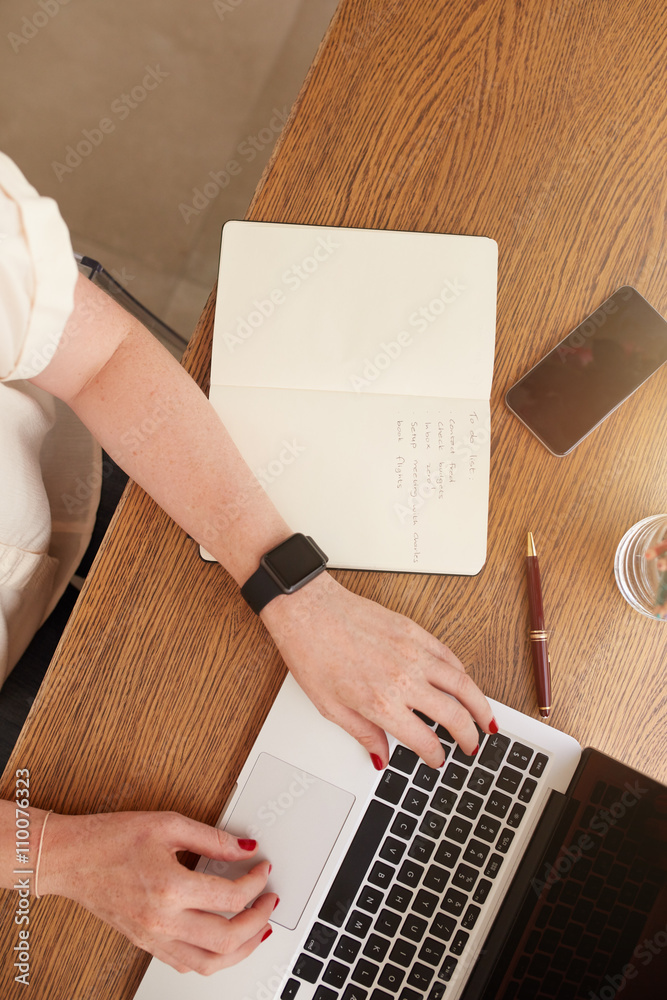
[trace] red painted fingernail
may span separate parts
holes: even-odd
[[[272,870],[272,864],[269,864],[268,873],[267,871],[267,876],[270,875],[270,874]]]
[[[489,725],[489,730],[491,734],[495,734],[498,733],[498,726],[494,717],[492,719]]]
[[[384,766],[380,757],[376,754],[370,754],[373,765],[376,770],[383,770]]]
[[[238,839],[238,844],[241,849],[245,851],[254,851],[257,846],[257,841],[253,839]]]
[[[273,909],[275,910],[275,909],[278,905],[280,901],[280,898],[278,897],[275,902],[274,905]]]
[[[479,743],[472,752],[471,756],[475,756],[478,753],[479,749]]]
[[[261,942],[265,941],[272,933],[272,928],[268,928],[261,939]]]

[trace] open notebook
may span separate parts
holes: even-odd
[[[290,526],[315,538],[335,567],[434,573],[476,574],[486,559],[490,438],[490,398],[495,338],[497,244],[483,237],[232,221],[224,225],[214,331],[210,399],[258,479]]]

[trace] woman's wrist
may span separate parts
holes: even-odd
[[[67,870],[67,856],[66,845],[69,841],[71,846],[75,846],[75,839],[72,835],[72,821],[83,817],[71,817],[55,813],[45,813],[40,833],[39,860],[39,867],[36,871],[35,890],[40,897],[47,895],[59,895],[70,896],[72,881],[72,877]],[[80,845],[78,850],[84,849]]]
[[[340,586],[327,571],[323,571],[302,587],[291,594],[280,595],[272,600],[262,609],[260,616],[265,625],[276,639],[304,624],[314,616],[321,614],[332,594]]]

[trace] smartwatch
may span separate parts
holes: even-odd
[[[278,596],[295,592],[325,570],[328,558],[325,554],[310,537],[300,533],[296,533],[261,557],[260,566],[251,576],[241,588],[241,594],[254,612],[258,614],[271,601]]]

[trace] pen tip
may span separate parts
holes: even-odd
[[[536,552],[533,534],[532,532],[528,532],[527,541],[527,556],[532,557],[536,557]]]
[[[550,708],[540,708],[540,713],[541,719],[546,721],[549,717],[550,715]]]

